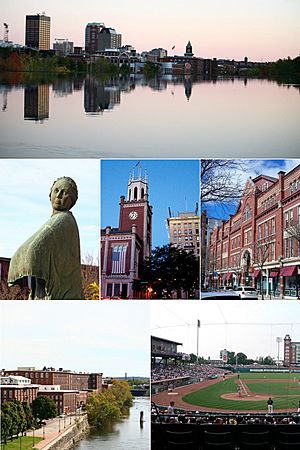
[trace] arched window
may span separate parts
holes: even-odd
[[[138,188],[136,186],[134,189],[134,200],[138,200],[137,199]]]
[[[142,188],[141,191],[141,197],[143,200],[144,196],[144,188]]]
[[[129,201],[131,201],[131,189],[129,189]]]

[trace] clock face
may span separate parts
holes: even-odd
[[[131,211],[129,214],[129,218],[132,220],[134,220],[138,217],[138,213],[135,211]]]

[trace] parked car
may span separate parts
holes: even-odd
[[[209,292],[201,292],[200,295],[200,299],[205,300],[239,300],[240,296],[236,292],[232,291],[211,291]]]
[[[258,300],[258,294],[256,289],[252,287],[248,286],[239,286],[234,289],[234,290],[239,296],[242,299],[251,299]]]
[[[222,290],[223,289],[225,291],[232,291],[233,289],[233,287],[231,286],[223,286]]]

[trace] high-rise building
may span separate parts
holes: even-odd
[[[98,48],[99,46],[99,51],[103,51],[106,49],[116,49],[121,47],[121,34],[118,34],[115,29],[111,28],[104,28],[100,31],[99,36],[99,43]]]
[[[300,366],[300,342],[293,342],[291,339],[290,335],[286,335],[284,339],[284,366]]]
[[[50,50],[50,18],[43,13],[43,14],[30,15],[26,15],[25,45],[31,47],[36,48],[40,50]]]
[[[151,250],[152,228],[152,208],[149,204],[148,197],[148,181],[146,173],[143,178],[140,167],[138,175],[135,179],[134,170],[131,174],[128,182],[127,201],[124,196],[120,196],[120,201],[119,228],[112,228],[109,226],[101,230],[101,266],[102,270],[101,283],[101,294],[102,298],[120,297],[125,298],[134,298],[139,295],[134,288],[134,282],[139,281],[140,269],[142,264],[145,259],[150,256]]]
[[[85,49],[86,53],[91,54],[95,53],[95,52],[99,51],[99,34],[101,30],[105,27],[104,23],[97,22],[87,23],[85,30]]]
[[[183,249],[187,251],[192,251],[196,256],[200,256],[199,225],[200,217],[194,212],[181,212],[178,217],[170,217],[167,219],[168,225],[170,243],[180,249]]]
[[[54,49],[56,55],[61,56],[66,56],[70,54],[73,54],[74,50],[74,43],[70,41],[67,39],[55,39],[55,41],[53,44],[53,51]]]

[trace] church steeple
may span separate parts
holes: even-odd
[[[148,198],[148,179],[146,171],[144,173],[144,178],[142,175],[142,168],[139,166],[137,169],[137,175],[135,178],[135,167],[130,174],[129,180],[128,182],[127,201],[134,201],[147,200]]]

